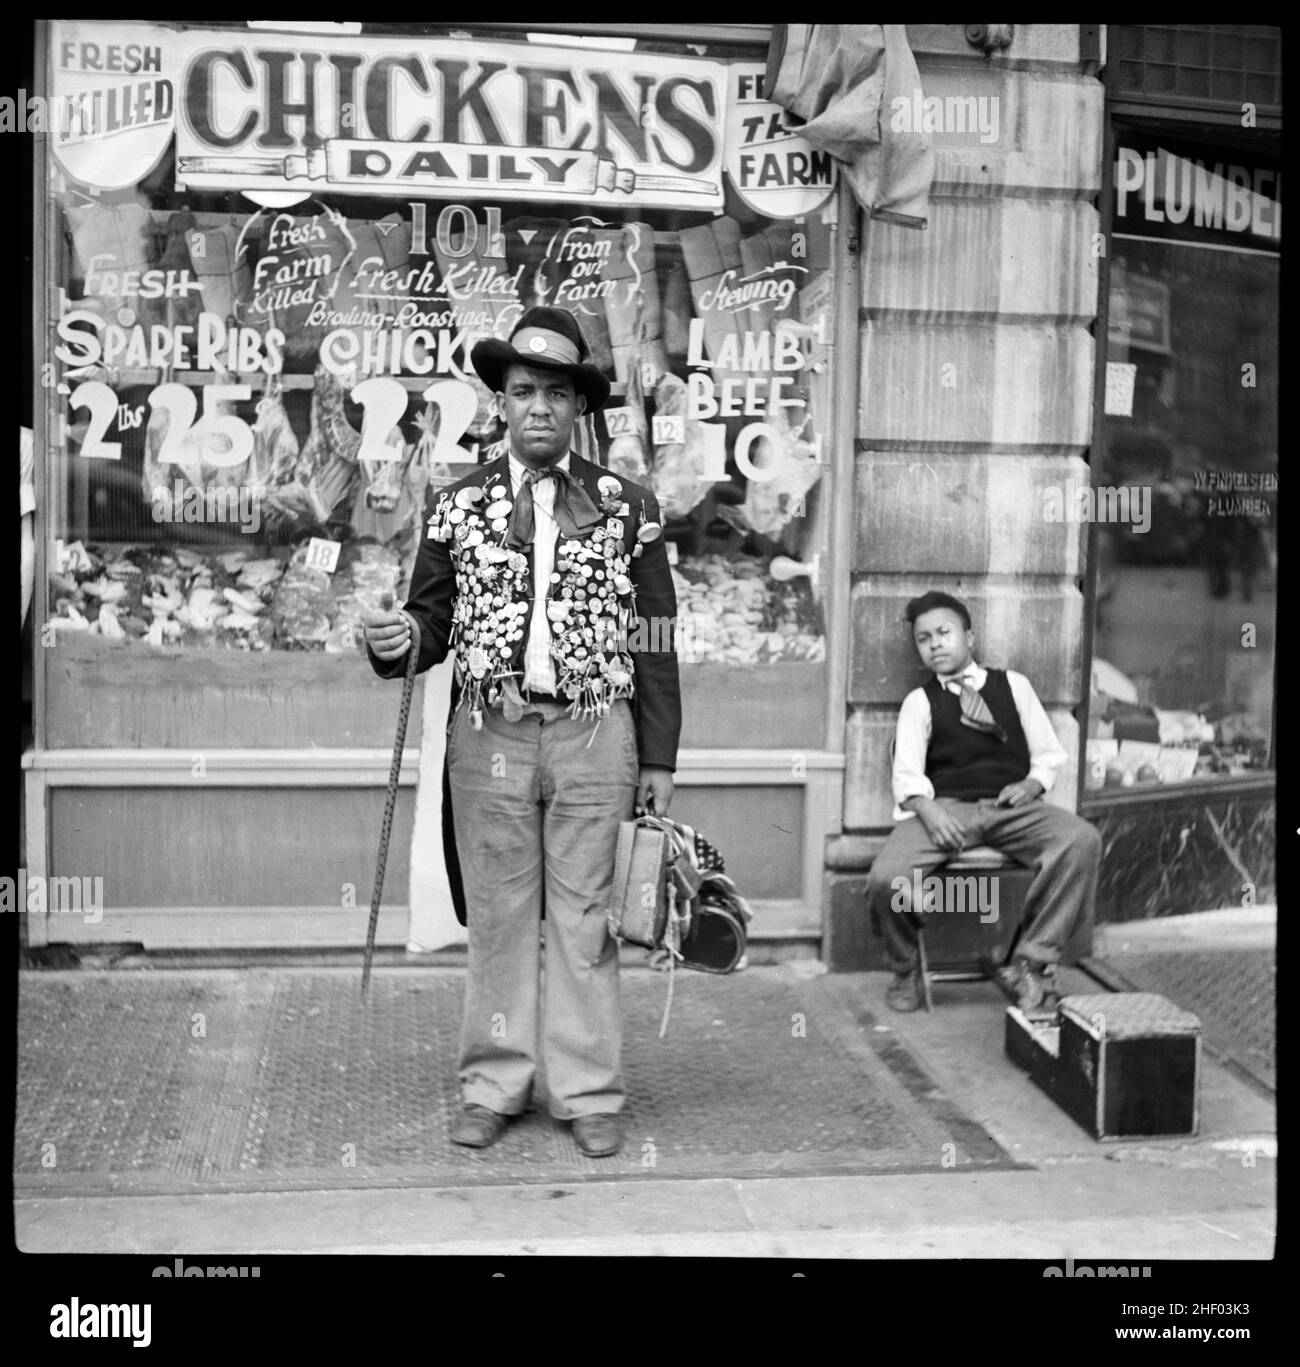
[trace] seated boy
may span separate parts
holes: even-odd
[[[1101,847],[1099,832],[1086,821],[1042,800],[1066,757],[1033,687],[1021,673],[980,667],[972,656],[975,638],[967,605],[947,593],[931,591],[907,603],[906,615],[920,659],[935,677],[905,697],[898,718],[893,762],[894,828],[874,862],[867,888],[868,905],[881,930],[894,977],[885,999],[897,1011],[916,1011],[923,1002],[917,941],[920,927],[909,894],[935,868],[963,849],[984,843],[1037,871],[1026,898],[1024,928],[1011,963],[997,971],[998,984],[1029,1015],[1054,1015],[1057,998],[1055,967],[1073,931],[1092,917]]]

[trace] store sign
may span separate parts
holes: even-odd
[[[56,23],[52,26],[51,51],[53,72],[48,133],[52,152],[67,173],[82,183],[109,190],[135,186],[155,167],[173,136],[175,109],[175,60],[169,45],[172,35],[163,30],[134,27],[120,31],[100,23]]]
[[[1228,245],[1278,251],[1281,243],[1281,176],[1276,167],[1228,148],[1207,151],[1203,145],[1193,148],[1125,133],[1117,148],[1115,170],[1115,231],[1134,235],[1185,240],[1212,240]]]
[[[723,207],[722,167],[727,71],[723,64],[678,56],[604,52],[439,39],[345,38],[61,22],[53,25],[54,94],[77,97],[90,122],[69,120],[52,138],[55,155],[71,175],[90,184],[116,187],[136,183],[156,160],[174,130],[177,185],[197,189],[270,193],[282,204],[315,193],[548,200],[713,210]]]
[[[786,124],[786,113],[780,106],[763,98],[764,69],[761,64],[735,64],[729,71],[730,88],[726,119],[727,135],[726,168],[730,181],[743,201],[755,211],[772,218],[795,218],[815,211],[828,200],[835,186],[836,165],[830,154],[811,145]]]
[[[1135,346],[1166,355],[1172,355],[1171,311],[1170,289],[1167,282],[1140,275],[1130,271],[1117,269],[1113,272],[1108,334],[1112,342],[1120,345]]]

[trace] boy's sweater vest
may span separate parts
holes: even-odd
[[[980,692],[992,714],[1007,734],[1006,741],[961,723],[960,697],[933,677],[925,690],[931,708],[932,730],[926,760],[926,774],[934,787],[936,796],[967,800],[996,797],[1003,787],[1026,778],[1030,768],[1028,745],[1005,671],[988,668],[986,682]]]

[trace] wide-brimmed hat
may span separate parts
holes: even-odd
[[[600,409],[610,396],[610,383],[601,370],[589,363],[589,347],[575,318],[565,310],[538,305],[525,311],[505,342],[494,338],[477,343],[471,351],[473,369],[493,393],[503,391],[505,371],[512,364],[555,370],[570,375],[578,393],[586,397],[588,413]]]

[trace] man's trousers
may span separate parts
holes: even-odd
[[[1038,798],[1015,807],[998,807],[993,799],[966,801],[940,799],[967,831],[966,848],[985,843],[1035,871],[1025,902],[1025,926],[1015,953],[1038,963],[1057,963],[1071,935],[1092,921],[1101,849],[1101,836],[1092,824]],[[867,886],[867,904],[884,939],[889,964],[896,973],[910,972],[917,967],[919,922],[911,903],[911,889],[957,853],[936,847],[918,815],[899,820],[873,863]]]
[[[468,969],[459,1071],[463,1102],[515,1115],[526,1109],[539,1060],[544,1068],[550,1112],[558,1119],[619,1111],[623,1105],[617,945],[606,922],[619,824],[632,817],[639,767],[636,735],[630,704],[618,700],[602,720],[569,718],[566,704],[536,700],[512,723],[495,707],[484,708],[482,730],[472,729],[466,707],[459,708],[449,732],[448,755],[456,839],[467,905]],[[540,988],[540,920],[545,905],[545,995]]]

